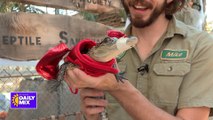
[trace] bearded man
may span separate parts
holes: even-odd
[[[131,35],[138,37],[138,42],[136,46],[122,54],[118,62],[119,71],[129,80],[123,80],[123,82],[117,82],[116,78],[113,74],[109,73],[99,77],[93,77],[86,74],[78,68],[68,70],[65,76],[65,80],[70,87],[81,88],[81,110],[87,120],[100,120],[100,114],[106,108],[109,120],[192,120],[207,120],[212,115],[213,101],[213,67],[210,66],[213,65],[213,39],[208,33],[199,31],[175,19],[173,14],[184,6],[184,0],[121,0],[128,16],[131,22],[126,31],[127,36]],[[104,93],[107,93],[106,99],[97,99],[104,95]]]

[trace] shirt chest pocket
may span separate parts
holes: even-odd
[[[153,74],[151,75],[150,76],[151,79],[149,81],[149,93],[150,99],[151,99],[156,102],[168,104],[172,104],[177,103],[179,95],[179,90],[184,77],[190,70],[190,64],[185,62],[180,62],[182,63],[158,63],[153,66]]]
[[[190,64],[188,63],[159,63],[154,65],[153,70],[157,75],[168,76],[182,76],[189,72],[190,70]]]

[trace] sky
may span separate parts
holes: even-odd
[[[207,1],[206,6],[206,12],[207,18],[207,22],[212,21],[213,21],[213,13],[212,15],[213,7],[213,0],[207,0],[206,3]]]
[[[55,14],[55,8],[48,7],[38,6],[33,6],[40,9],[44,11],[49,14]],[[78,13],[77,11],[69,10],[64,10],[60,9],[59,13],[60,11],[60,14],[65,15],[70,15],[70,16],[74,15]]]

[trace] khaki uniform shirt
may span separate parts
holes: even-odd
[[[119,63],[119,67],[121,71],[124,75],[146,98],[156,106],[169,113],[175,115],[178,109],[188,107],[195,107],[206,106],[212,108],[213,106],[213,39],[208,33],[204,32],[199,32],[195,29],[189,26],[187,26],[174,18],[170,22],[168,28],[166,32],[156,44],[151,53],[149,57],[144,61],[140,59],[135,48],[127,51],[122,57]],[[110,120],[133,120],[128,114],[119,104],[114,98],[107,94],[107,98],[110,104],[107,108],[108,115]],[[145,66],[143,65],[147,64],[149,69],[148,72],[146,70],[143,75],[137,69],[141,66]],[[146,109],[141,108],[141,112],[146,111]],[[137,107],[137,103],[132,103],[136,105]]]

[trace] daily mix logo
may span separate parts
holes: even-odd
[[[19,108],[22,109],[36,109],[37,107],[37,96],[36,92],[11,92],[10,97],[10,107],[13,109]]]

